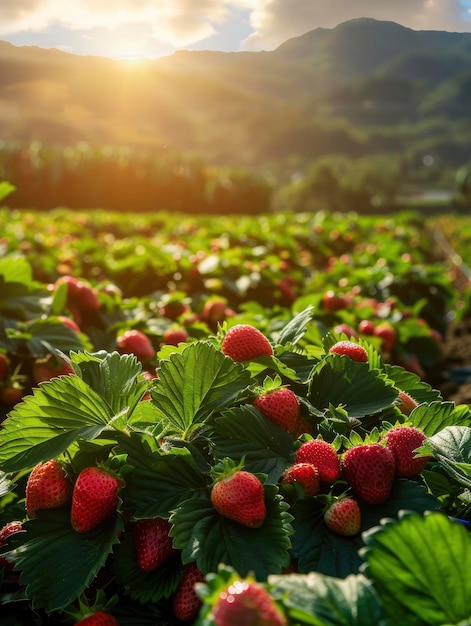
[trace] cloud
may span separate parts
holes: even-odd
[[[288,39],[319,27],[332,28],[341,22],[360,17],[371,17],[379,20],[394,21],[416,30],[434,30],[471,31],[471,16],[467,13],[459,0],[384,0],[324,0],[261,0],[253,3],[254,8],[251,14],[251,24],[254,31],[243,44],[246,50],[272,49]]]
[[[111,31],[134,25],[140,25],[140,32],[160,43],[167,44],[175,48],[189,46],[209,39],[223,26],[227,29],[228,21],[236,18],[249,20],[252,32],[241,47],[248,50],[273,49],[288,39],[319,27],[332,28],[341,22],[358,17],[370,17],[382,20],[391,20],[414,29],[471,31],[471,15],[466,11],[463,0],[378,0],[280,0],[112,0],[49,0],[15,0],[11,2],[0,2],[0,37],[22,32],[42,32],[58,24],[72,30],[86,32],[101,28]]]

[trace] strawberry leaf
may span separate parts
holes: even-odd
[[[161,361],[159,375],[151,392],[152,400],[166,416],[175,434],[184,436],[196,425],[203,424],[213,411],[221,409],[235,401],[249,387],[251,380],[250,375],[241,364],[236,363],[207,341],[200,341],[188,345],[181,353],[173,353],[168,360]]]
[[[9,472],[31,467],[40,462],[59,455],[77,438],[90,439],[96,438],[107,428],[114,417],[107,403],[90,388],[86,383],[76,376],[64,376],[41,384],[39,388],[33,389],[33,395],[25,397],[23,401],[15,407],[3,424],[0,434],[0,465],[4,471]]]
[[[389,378],[394,381],[394,382],[398,388],[407,392],[415,399],[418,404],[424,403],[429,403],[442,400],[440,392],[432,387],[415,374],[408,371],[402,367],[395,365],[390,365],[385,365],[385,370]]]
[[[259,581],[265,580],[270,573],[281,573],[282,568],[288,565],[290,560],[290,536],[293,532],[291,524],[292,516],[287,512],[288,506],[277,492],[277,488],[272,485],[264,485],[267,513],[265,522],[260,528],[252,529],[224,517],[217,513],[212,504],[208,493],[206,498],[193,499],[182,502],[170,517],[173,526],[170,533],[174,538],[174,547],[182,549],[182,559],[184,563],[196,560],[199,569],[204,573],[217,571],[219,563],[230,564],[242,577],[252,572]]]
[[[313,405],[319,409],[327,409],[331,403],[335,406],[342,405],[351,417],[363,417],[367,415],[376,413],[392,405],[398,394],[392,382],[377,370],[370,369],[368,363],[354,362],[347,356],[329,355],[314,368],[309,386],[308,398]]]
[[[402,514],[398,522],[386,520],[378,527],[373,528],[365,537],[366,547],[362,552],[366,564],[363,572],[371,579],[380,598],[388,623],[403,624],[409,626],[455,624],[466,622],[471,614],[471,543],[469,533],[461,524],[452,521],[444,514],[435,512],[422,516],[408,512]]]
[[[92,346],[84,334],[78,334],[60,321],[54,321],[54,318],[39,318],[28,324],[25,330],[29,335],[27,342],[28,348],[32,354],[38,357],[43,357],[50,353],[55,354],[57,350],[67,354],[70,350],[83,350]]]
[[[21,571],[20,581],[26,588],[26,592],[35,607],[43,608],[48,612],[62,609],[75,601],[82,592],[89,586],[98,572],[104,565],[114,546],[118,542],[117,533],[122,530],[123,524],[121,516],[117,515],[113,520],[86,533],[77,533],[71,527],[69,509],[41,512],[39,517],[26,522],[22,525],[26,532],[12,535],[9,541],[11,548],[10,553],[16,564],[15,569]],[[53,578],[55,584],[51,584],[51,573]]]
[[[115,549],[113,563],[111,569],[117,578],[117,582],[125,587],[131,599],[138,600],[143,604],[150,602],[155,603],[164,598],[169,598],[178,586],[182,576],[182,567],[180,554],[177,552],[156,569],[150,572],[144,572],[139,568],[135,551],[132,531],[122,534],[119,546]]]
[[[276,483],[286,467],[290,464],[294,448],[294,441],[292,436],[275,424],[251,405],[243,405],[225,411],[214,420],[212,439],[213,452],[218,459],[228,457],[238,463],[245,457],[245,469],[253,473],[265,473],[269,482]]]
[[[173,449],[167,454],[156,452],[152,453],[142,448],[139,455],[135,456],[131,450],[128,456],[128,463],[136,468],[126,478],[126,485],[121,495],[126,508],[132,508],[134,519],[157,517],[169,518],[170,512],[184,500],[205,497],[208,493],[208,480],[201,471],[188,450],[179,448]]]
[[[454,426],[467,425],[471,422],[471,408],[465,405],[456,406],[454,402],[442,402],[436,401],[429,404],[422,404],[414,409],[408,418],[412,425],[423,431],[427,437],[431,437],[439,432],[446,427]]]
[[[314,306],[310,305],[294,317],[287,323],[279,334],[276,340],[278,345],[295,344],[302,338],[306,331],[307,327],[313,316],[314,312]]]
[[[454,426],[445,428],[435,435],[429,438],[426,443],[425,448],[431,451],[434,458],[442,468],[446,471],[449,476],[468,489],[471,489],[471,428],[464,426]]]
[[[310,624],[314,626],[363,626],[367,624],[384,624],[382,611],[376,594],[370,581],[362,575],[351,575],[343,580],[313,572],[306,575],[293,574],[289,576],[270,576],[269,581],[271,594],[281,598],[286,613],[293,623]]]

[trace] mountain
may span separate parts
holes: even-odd
[[[408,154],[412,159],[421,157],[424,148],[436,150],[445,165],[453,167],[470,158],[471,34],[436,31],[414,31],[394,23],[364,18],[347,21],[330,30],[319,28],[289,40],[272,51],[244,52],[181,51],[159,59],[136,64],[99,57],[86,57],[28,46],[16,47],[0,40],[0,131],[3,142],[37,140],[46,145],[68,145],[83,141],[93,145],[126,145],[151,151],[174,150],[189,152],[215,164],[285,171],[290,163],[305,164],[325,154],[344,154],[354,157],[384,153]]]

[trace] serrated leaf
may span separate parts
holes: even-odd
[[[108,405],[83,381],[76,376],[68,375],[43,383],[21,402],[15,408],[3,423],[0,433],[0,465],[3,471],[10,472],[33,466],[40,462],[59,455],[77,438],[92,439],[99,436],[112,420],[113,416]]]
[[[294,448],[294,441],[292,436],[271,421],[250,405],[243,405],[223,411],[215,420],[211,437],[213,447],[213,454],[220,459],[228,457],[237,462],[245,458],[245,469],[253,473],[266,473],[268,482],[276,483],[284,470],[290,463]]]
[[[431,437],[439,432],[446,427],[451,426],[469,425],[471,422],[471,410],[468,406],[462,405],[456,406],[454,402],[442,402],[436,401],[426,405],[420,405],[414,409],[408,419],[413,425],[421,430],[427,437]]]
[[[175,434],[184,435],[194,426],[202,423],[216,410],[220,410],[235,401],[250,384],[251,377],[241,364],[236,363],[226,356],[208,341],[200,341],[187,345],[182,353],[173,353],[167,361],[162,361],[159,376],[151,392],[152,400],[167,417],[175,430]]]
[[[127,508],[132,508],[134,519],[149,518],[158,516],[168,518],[171,512],[184,500],[204,497],[208,492],[208,480],[199,468],[187,449],[172,449],[167,455],[159,452],[141,454],[137,459],[132,453],[128,453],[128,463],[136,468],[126,478],[126,485],[121,494]]]
[[[277,343],[281,345],[295,344],[302,338],[306,331],[307,327],[313,316],[314,312],[314,306],[310,305],[291,319],[284,327],[279,334],[277,338]]]
[[[360,534],[354,537],[343,537],[336,535],[327,528],[323,518],[324,502],[316,498],[304,498],[297,501],[293,509],[295,534],[293,538],[293,555],[299,559],[299,571],[303,573],[314,571],[340,578],[357,573],[362,562],[358,551],[363,546],[362,533],[379,523],[383,517],[397,518],[401,510],[407,509],[419,512],[440,509],[440,502],[428,493],[424,487],[415,481],[400,478],[395,483],[387,501],[380,505],[366,505],[360,502],[361,520]]]
[[[77,334],[70,328],[59,321],[55,321],[49,317],[45,319],[37,319],[27,325],[25,330],[30,336],[26,343],[31,353],[37,357],[43,357],[50,353],[54,355],[58,349],[67,355],[71,350],[84,350],[89,346],[89,342],[85,343],[87,336]]]
[[[398,394],[394,387],[392,382],[377,370],[370,369],[368,363],[354,362],[347,356],[329,355],[313,370],[312,378],[309,385],[308,400],[319,409],[327,409],[331,403],[335,406],[342,405],[351,417],[360,418],[380,411],[392,405]]]
[[[408,371],[401,366],[386,364],[385,366],[385,370],[389,378],[394,381],[394,382],[398,388],[407,392],[415,399],[418,404],[426,403],[430,403],[443,400],[440,391],[434,389],[417,375]]]
[[[78,533],[73,530],[70,523],[70,511],[61,509],[41,513],[38,518],[25,522],[23,527],[26,532],[12,535],[9,543],[12,547],[10,554],[15,561],[15,571],[21,570],[20,579],[21,584],[26,586],[26,592],[34,607],[43,608],[47,611],[56,611],[64,608],[76,600],[81,593],[88,587],[100,569],[104,565],[114,546],[118,541],[117,534],[123,527],[123,520],[118,514],[113,520],[86,533]]]
[[[223,563],[232,567],[243,577],[252,572],[258,580],[263,581],[271,573],[281,573],[283,567],[288,566],[290,559],[290,536],[293,531],[291,525],[292,516],[287,512],[288,506],[277,492],[277,488],[272,485],[265,485],[266,520],[260,528],[249,528],[221,516],[213,507],[209,495],[205,498],[186,500],[180,504],[170,518],[173,525],[171,534],[174,538],[174,547],[182,549],[182,562],[196,561],[199,569],[204,573],[217,571],[218,565]]]
[[[366,562],[365,573],[372,581],[381,600],[388,622],[409,626],[437,626],[445,624],[457,624],[471,615],[471,535],[461,524],[452,521],[444,514],[434,512],[424,516],[408,513],[403,515],[398,522],[388,522],[365,535],[366,547],[362,554]]]
[[[140,569],[137,561],[132,530],[122,534],[120,544],[114,552],[113,563],[111,569],[117,578],[117,582],[125,588],[132,600],[139,600],[142,604],[149,603],[156,603],[165,598],[171,597],[182,577],[182,567],[180,555],[178,551],[160,566],[151,572],[144,572]]]
[[[431,450],[432,454],[441,467],[455,480],[469,489],[471,489],[471,428],[466,426],[453,426],[444,428],[435,435],[428,439],[426,447]]]
[[[363,626],[370,625],[381,626],[385,624],[381,607],[371,582],[362,575],[351,575],[344,579],[338,579],[313,572],[306,575],[293,574],[288,576],[273,576],[269,578],[270,588],[270,593],[283,599],[283,605],[290,619],[295,623],[309,624],[315,626]]]

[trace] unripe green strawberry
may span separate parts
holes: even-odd
[[[284,472],[281,478],[281,483],[299,483],[304,489],[307,496],[316,496],[320,491],[320,482],[318,469],[313,465],[309,463],[295,463]]]
[[[361,513],[357,501],[351,498],[345,497],[337,500],[328,507],[324,514],[324,519],[327,526],[332,532],[342,536],[353,536],[359,533],[361,522]]]
[[[286,387],[280,387],[260,394],[254,401],[252,405],[273,422],[294,436],[298,433],[300,421],[300,407],[298,399],[295,393],[290,389]]]
[[[74,626],[119,626],[119,622],[114,616],[109,613],[102,611],[96,611],[96,612],[83,618],[76,622],[75,622]]]
[[[51,509],[58,508],[68,503],[71,497],[73,488],[72,483],[67,476],[61,464],[56,459],[52,459],[44,463],[39,463],[31,472],[26,485],[26,495],[25,504],[28,515],[32,518],[36,517],[37,511],[43,509]]]
[[[336,451],[332,444],[321,439],[314,439],[303,442],[295,454],[295,462],[300,463],[305,462],[314,465],[318,471],[320,480],[322,484],[327,485],[333,484],[340,476],[340,462]]]
[[[395,474],[395,461],[392,453],[386,446],[377,443],[373,444],[361,444],[348,449],[343,456],[342,465],[344,478],[350,485],[360,500],[369,504],[379,504],[387,500],[391,491]]]
[[[417,428],[410,426],[395,426],[386,433],[385,439],[387,448],[390,449],[394,456],[397,477],[412,478],[422,471],[430,459],[431,456],[414,458],[414,451],[422,446],[426,438],[425,434]]]
[[[260,583],[244,581],[235,581],[228,588],[221,592],[218,599],[212,609],[213,620],[216,626],[286,626],[287,622],[267,590]]]
[[[152,571],[158,567],[172,555],[174,551],[172,539],[169,535],[171,524],[165,519],[157,517],[156,518],[139,520],[134,524],[133,531],[133,537],[135,550],[139,567],[143,571],[148,572]]]
[[[347,356],[352,360],[358,362],[368,362],[368,354],[365,348],[354,342],[347,340],[336,342],[330,349],[329,352],[333,354],[343,355]]]
[[[82,533],[91,530],[109,518],[116,510],[118,502],[118,490],[121,485],[120,481],[117,477],[98,467],[90,467],[83,470],[79,475],[74,486],[72,497],[71,518],[72,527],[78,532]]]
[[[248,324],[237,324],[229,329],[225,335],[221,345],[222,352],[236,362],[240,362],[265,356],[271,356],[273,353],[273,349],[267,338],[256,328]]]
[[[252,473],[242,470],[237,470],[221,478],[213,486],[211,492],[211,500],[214,507],[220,514],[227,518],[251,528],[257,528],[261,526],[265,520],[266,510],[263,485],[259,479]]]
[[[195,588],[195,584],[204,582],[204,576],[194,562],[185,566],[183,576],[173,596],[173,608],[175,616],[181,621],[185,622],[193,620],[197,617],[202,603],[196,592]]]

